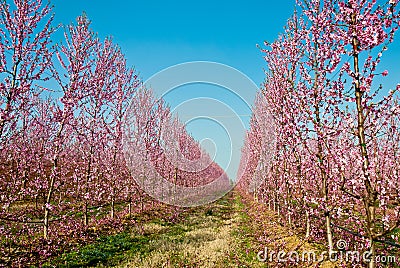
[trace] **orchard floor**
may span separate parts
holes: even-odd
[[[296,264],[287,262],[280,263],[275,260],[268,262],[260,262],[256,254],[266,246],[269,248],[277,245],[287,252],[294,250],[301,252],[303,250],[314,250],[318,252],[317,248],[303,241],[295,234],[296,232],[278,224],[276,216],[271,212],[265,211],[265,206],[243,198],[237,193],[233,192],[213,203],[205,206],[185,210],[176,218],[170,221],[165,219],[156,218],[141,222],[137,228],[131,231],[108,237],[100,242],[85,247],[64,257],[64,261],[60,266],[71,267],[91,266],[96,267],[197,267],[332,267],[336,267],[332,264],[327,262],[323,263],[300,262]],[[261,211],[262,215],[256,215]]]

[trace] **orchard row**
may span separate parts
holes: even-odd
[[[28,265],[31,260],[44,259],[62,250],[68,242],[85,236],[89,227],[97,229],[103,224],[114,224],[113,228],[118,230],[121,217],[144,209],[147,196],[139,186],[139,182],[160,178],[181,186],[192,187],[201,186],[222,176],[224,187],[230,184],[224,172],[188,133],[182,123],[174,116],[162,99],[157,99],[150,89],[145,88],[133,69],[128,66],[124,55],[110,37],[102,40],[90,29],[90,22],[85,15],[78,17],[75,24],[63,27],[54,26],[51,6],[39,0],[2,1],[0,10],[0,203],[0,265]],[[174,196],[173,189],[164,189],[160,180],[155,180],[151,187],[157,189],[153,194]],[[64,40],[55,43],[59,38]]]
[[[282,216],[286,224],[302,229],[306,238],[321,242],[331,251],[337,250],[335,242],[342,238],[348,242],[348,250],[367,249],[374,256],[378,254],[397,255],[400,245],[400,130],[399,126],[400,114],[399,94],[400,85],[394,88],[386,88],[380,84],[389,73],[379,65],[382,57],[390,57],[389,49],[399,25],[398,1],[381,2],[362,0],[334,1],[300,0],[293,15],[288,21],[283,33],[263,50],[267,67],[265,83],[255,102],[251,127],[246,137],[240,169],[240,189],[253,194],[261,202],[267,203]],[[375,267],[376,263],[371,261],[368,267]]]

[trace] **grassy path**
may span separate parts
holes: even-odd
[[[154,220],[144,226],[144,236],[152,236],[152,239],[138,252],[131,254],[127,253],[128,260],[120,265],[122,267],[258,267],[260,264],[256,259],[256,254],[247,254],[247,247],[250,243],[249,239],[242,239],[247,236],[241,237],[244,233],[241,227],[245,220],[246,215],[242,211],[243,205],[240,200],[239,196],[230,194],[222,199],[206,206],[192,209],[185,214],[180,222],[172,224],[164,221]]]
[[[174,220],[159,217],[142,221],[136,229],[115,235],[102,238],[96,243],[84,247],[78,251],[63,255],[56,266],[73,267],[91,266],[96,267],[144,267],[148,268],[157,267],[300,267],[314,266],[312,264],[300,265],[272,263],[268,264],[258,261],[257,254],[264,246],[273,247],[272,243],[267,245],[257,238],[267,235],[274,244],[284,242],[286,250],[310,248],[309,244],[303,242],[294,234],[284,227],[277,224],[273,214],[269,215],[263,211],[260,205],[248,200],[244,202],[243,198],[234,192],[215,202],[205,206],[182,210]],[[260,217],[255,214],[260,212],[264,215]],[[322,265],[322,267],[334,267],[327,265]]]

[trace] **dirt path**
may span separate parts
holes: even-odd
[[[240,227],[244,220],[244,215],[241,211],[241,204],[238,197],[231,194],[222,199],[204,207],[194,209],[187,214],[182,221],[172,224],[162,221],[153,221],[144,225],[144,236],[152,236],[152,239],[137,252],[130,257],[128,261],[122,264],[121,267],[256,267],[261,265],[256,259],[255,253],[248,255],[245,248],[247,244],[246,239],[240,239],[241,231]]]
[[[163,221],[153,221],[144,225],[143,235],[152,237],[143,247],[119,267],[230,267],[336,267],[333,263],[328,262],[308,261],[290,261],[278,262],[276,255],[272,261],[262,262],[257,258],[257,253],[266,247],[271,250],[290,252],[314,252],[318,255],[322,249],[308,243],[296,234],[296,230],[292,230],[279,224],[278,216],[267,209],[265,205],[254,202],[251,198],[244,199],[237,193],[231,193],[225,197],[207,206],[196,208],[183,215],[183,219],[177,223],[173,224]]]
[[[283,267],[316,267],[316,263],[286,262],[280,263],[275,260],[271,262],[262,262],[258,260],[257,253],[266,248],[277,251],[282,250],[288,252],[292,250],[300,251],[317,249],[315,245],[308,244],[297,235],[295,231],[278,224],[279,220],[275,214],[267,209],[265,205],[254,202],[250,197],[245,198],[233,191],[223,198],[209,205],[188,209],[178,209],[176,217],[171,217],[159,210],[160,215],[154,212],[146,216],[138,214],[137,224],[133,229],[111,236],[101,238],[97,243],[88,245],[75,252],[69,253],[63,257],[60,267],[143,267],[147,268],[158,267]],[[318,264],[318,267],[336,267],[330,263],[324,263]]]

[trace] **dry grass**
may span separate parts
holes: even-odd
[[[286,253],[293,252],[297,252],[299,255],[299,263],[289,263],[291,262],[278,263],[276,254],[272,257],[274,261],[268,263],[269,267],[313,267],[328,268],[339,267],[339,263],[334,263],[327,260],[320,262],[307,262],[307,255],[304,263],[301,260],[303,253],[314,252],[317,260],[319,259],[323,250],[316,248],[316,246],[308,242],[302,237],[298,235],[298,231],[279,224],[279,218],[276,213],[268,209],[267,205],[258,203],[248,199],[246,206],[250,208],[247,213],[251,219],[256,219],[247,224],[254,232],[255,236],[263,236],[267,238],[268,243],[262,242],[268,249],[270,254],[273,249],[276,253],[281,250]],[[283,258],[288,259],[288,255]],[[262,250],[259,246],[258,250]]]
[[[274,213],[265,209],[262,204],[254,203],[244,205],[238,195],[231,195],[206,207],[198,208],[190,212],[183,222],[167,226],[162,222],[152,222],[144,225],[145,235],[151,235],[158,234],[150,240],[147,250],[133,256],[119,267],[144,267],[148,268],[163,267],[315,267],[315,266],[327,268],[336,267],[333,263],[326,261],[322,263],[280,263],[274,262],[264,263],[259,261],[256,256],[260,248],[256,238],[261,232],[268,235],[269,240],[274,242],[267,246],[271,249],[278,244],[284,245],[283,249],[287,252],[294,250],[300,253],[306,251],[313,251],[318,252],[312,244],[306,242],[293,231],[284,226],[277,224],[278,220]],[[255,213],[262,214],[256,217]]]
[[[308,243],[293,230],[278,224],[279,220],[274,212],[265,209],[264,205],[250,201],[243,202],[241,197],[236,193],[231,194],[207,206],[190,209],[182,210],[178,218],[172,221],[167,217],[162,218],[154,214],[152,220],[144,221],[125,236],[109,239],[113,250],[116,246],[125,245],[123,250],[113,253],[108,259],[96,264],[101,266],[108,265],[122,267],[143,267],[147,268],[160,267],[281,267],[336,267],[333,263],[327,261],[319,264],[315,263],[293,263],[287,262],[279,263],[275,260],[270,262],[262,262],[257,259],[257,253],[266,246],[271,250],[283,250],[289,252],[294,250],[298,252],[311,251],[319,252],[314,245]],[[105,243],[100,249],[107,249],[111,246]],[[88,253],[94,251],[100,253],[97,246]],[[258,239],[263,235],[267,239],[262,240]]]
[[[236,247],[235,239],[232,235],[231,230],[237,226],[237,214],[232,214],[229,218],[225,213],[231,214],[224,205],[214,204],[205,209],[200,209],[190,215],[183,224],[178,224],[178,228],[173,227],[168,231],[151,241],[151,247],[155,249],[144,256],[136,256],[121,266],[124,267],[145,267],[147,268],[156,267],[229,267],[229,254],[232,250],[232,247]],[[151,223],[144,226],[145,232],[162,232],[169,228],[161,224]],[[212,215],[206,215],[206,211],[212,211]]]

